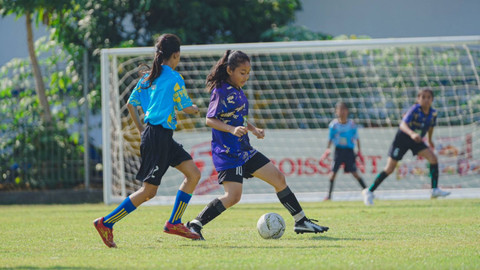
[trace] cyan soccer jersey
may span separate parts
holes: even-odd
[[[149,82],[145,80],[148,76],[148,74],[144,75],[137,84],[132,93],[128,101],[131,104],[135,106],[141,106],[145,114],[144,122],[154,125],[161,125],[165,128],[175,130],[177,123],[175,109],[180,110],[194,105],[189,97],[185,88],[185,84],[182,76],[167,65],[162,65],[162,73],[158,78],[154,80],[151,86],[147,88]]]
[[[340,123],[337,118],[329,123],[329,138],[333,143],[336,147],[354,149],[355,145],[355,142],[358,138],[357,127],[355,123],[351,120],[347,120],[345,124]]]
[[[418,134],[423,138],[426,134],[428,130],[436,125],[437,111],[431,107],[428,115],[424,114],[419,104],[414,104],[407,112],[403,117],[402,121],[406,123],[409,127],[411,129]]]

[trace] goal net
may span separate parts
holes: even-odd
[[[328,125],[335,117],[334,106],[341,100],[349,105],[350,118],[358,125],[363,158],[357,157],[357,168],[368,186],[386,164],[388,149],[393,139],[403,114],[415,101],[418,90],[427,87],[433,90],[435,98],[432,106],[438,110],[437,125],[434,132],[435,152],[439,159],[440,187],[453,190],[451,197],[479,196],[480,187],[480,36],[465,37],[450,37],[263,43],[181,46],[182,59],[177,69],[184,77],[189,95],[200,110],[200,115],[192,117],[178,112],[178,127],[173,136],[192,156],[202,175],[191,202],[204,203],[224,192],[217,182],[217,175],[211,159],[211,130],[204,124],[210,96],[205,90],[205,79],[211,68],[227,49],[242,50],[251,56],[252,73],[244,89],[250,103],[249,121],[266,130],[266,139],[258,140],[250,134],[252,145],[271,159],[286,176],[288,184],[301,201],[317,201],[324,198],[328,190],[328,178],[333,156],[323,156],[328,140]],[[118,202],[139,188],[142,184],[134,178],[140,165],[140,136],[128,113],[127,101],[140,76],[138,68],[141,63],[151,64],[154,48],[103,49],[101,54],[102,76],[102,97],[104,201],[108,203]],[[395,199],[428,198],[430,185],[428,162],[413,156],[409,151],[398,165],[394,173],[385,180],[376,192],[378,198]],[[260,180],[253,178],[244,181],[243,202],[265,202],[277,200],[273,188]],[[333,200],[361,200],[360,187],[353,177],[340,169],[335,182]],[[184,175],[171,167],[163,178],[156,198],[148,203],[171,204]]]

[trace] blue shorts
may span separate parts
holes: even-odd
[[[421,151],[428,148],[424,142],[416,142],[409,136],[403,132],[399,130],[396,135],[388,153],[391,158],[397,161],[401,160],[406,152],[411,149],[413,155],[417,155]]]
[[[355,172],[357,171],[356,164],[356,160],[355,162],[356,157],[353,149],[349,148],[344,148],[336,147],[334,155],[334,161],[332,165],[332,170],[335,174],[338,171],[342,163],[345,164],[344,171],[345,172]]]
[[[176,142],[173,138],[173,130],[167,129],[160,125],[150,125],[149,123],[142,134],[140,150],[142,161],[138,172],[136,176],[137,180],[149,183],[157,186],[161,184],[161,179],[167,170],[169,166],[175,167],[184,161],[193,159],[184,149],[182,145]]]

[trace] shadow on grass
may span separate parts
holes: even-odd
[[[194,241],[190,243],[181,244],[180,246],[185,247],[197,247],[206,249],[222,247],[223,248],[229,248],[233,249],[240,248],[251,248],[255,249],[260,248],[276,249],[291,248],[291,246],[283,246],[261,245],[247,245],[243,244],[235,245],[219,245],[218,243],[214,243],[206,241]],[[359,241],[372,240],[374,239],[358,238],[352,238],[344,237],[346,238],[325,236],[313,236],[308,239],[303,239],[305,240],[330,242],[335,241]],[[282,242],[293,241],[297,241],[302,239],[286,238],[282,239],[276,239],[264,240],[270,244],[275,243],[281,244]],[[294,248],[304,249],[318,248],[318,245],[308,245],[306,246],[298,246]],[[329,245],[324,247],[333,248],[344,248],[340,245]]]
[[[201,248],[204,249],[216,249],[220,248],[237,249],[285,249],[291,249],[292,247],[293,246],[283,246],[261,245],[217,245],[219,244],[211,245],[200,245],[190,244],[180,245],[183,247]],[[306,246],[297,246],[293,248],[297,249],[306,249],[319,248],[319,246],[317,245],[310,245]],[[329,248],[344,248],[343,246],[337,245],[327,245],[329,246],[324,246],[322,247]]]
[[[374,239],[356,238],[348,238],[336,237],[332,237],[321,235],[317,236],[315,236],[311,237],[311,240],[328,241],[359,241],[372,240]]]

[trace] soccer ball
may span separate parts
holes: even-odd
[[[261,237],[265,239],[277,239],[282,236],[284,232],[286,227],[284,219],[278,214],[274,213],[266,213],[260,217],[257,223],[257,229]]]

